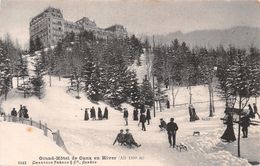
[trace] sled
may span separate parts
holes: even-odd
[[[180,143],[181,144],[176,145],[176,150],[180,152],[183,150],[185,151],[189,151],[188,150],[187,146],[184,145]]]

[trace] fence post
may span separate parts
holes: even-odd
[[[47,123],[45,123],[44,131],[44,135],[47,136],[48,132],[47,127]]]
[[[4,121],[6,121],[6,116],[4,116]]]
[[[30,118],[30,124],[32,127],[32,118]]]
[[[10,116],[8,114],[8,122],[12,121],[11,120]]]
[[[57,130],[57,138],[56,136],[57,140],[56,138],[56,143],[59,147],[60,145],[59,140],[60,140],[59,136],[60,138],[60,132],[61,131]]]
[[[41,119],[39,122],[39,129],[41,129],[42,128]]]

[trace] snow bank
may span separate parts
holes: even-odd
[[[18,161],[27,161],[27,165],[32,165],[32,163],[28,163],[28,161],[38,160],[40,156],[48,154],[50,156],[67,156],[67,154],[59,147],[48,137],[44,136],[43,131],[31,126],[19,124],[8,122],[0,122],[0,134],[1,132],[0,141],[0,165],[11,166],[18,165]]]

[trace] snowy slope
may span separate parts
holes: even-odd
[[[57,156],[61,155],[64,156],[68,155],[49,138],[43,135],[43,131],[33,127],[25,125],[12,123],[8,122],[0,122],[0,134],[1,132],[0,141],[0,165],[6,166],[10,165],[11,166],[18,165],[18,161],[27,161],[38,160],[39,156],[46,154]],[[27,162],[27,165],[32,165],[32,162]]]
[[[125,127],[121,112],[115,110],[104,103],[93,104],[81,93],[81,99],[76,99],[73,95],[65,92],[69,80],[63,79],[60,82],[55,76],[52,81],[52,87],[46,87],[46,95],[41,101],[35,97],[24,99],[16,94],[10,93],[9,100],[3,103],[3,107],[6,113],[10,113],[12,107],[17,107],[22,104],[27,106],[31,117],[35,120],[41,120],[48,123],[49,127],[55,130],[60,129],[62,136],[69,151],[74,155],[83,155],[98,156],[102,155],[113,156],[144,156],[144,160],[110,161],[99,161],[97,165],[108,165],[108,163],[112,165],[152,165],[166,165],[164,166],[180,165],[248,165],[246,160],[238,159],[225,149],[235,149],[236,143],[227,146],[222,143],[219,138],[224,131],[225,127],[219,119],[223,114],[223,103],[216,103],[216,116],[209,121],[202,120],[192,123],[188,122],[188,114],[186,106],[182,106],[160,112],[156,112],[157,117],[152,119],[152,124],[147,127],[147,131],[143,132],[136,121],[132,121],[131,117],[133,109],[128,105],[130,115],[129,126]],[[158,128],[159,120],[162,116],[168,122],[170,117],[174,117],[180,128],[177,135],[177,141],[183,143],[188,146],[189,151],[180,153],[175,150],[168,147],[167,135],[166,132],[161,132]],[[133,134],[137,142],[142,144],[141,148],[137,149],[130,149],[112,144],[116,135],[121,128],[125,129],[129,128]],[[109,110],[109,120],[95,121],[83,121],[84,113],[80,108],[89,108],[93,106],[99,107],[103,110],[106,105]],[[242,156],[254,157],[250,160],[254,161],[260,158],[258,149],[253,144],[246,153],[242,153]],[[195,104],[199,117],[208,117],[207,104]],[[249,135],[255,135],[255,139],[259,138],[259,127],[252,126],[249,130]],[[193,137],[192,133],[197,130],[201,132],[201,137]],[[203,90],[203,87],[196,89],[199,91]],[[246,139],[245,144],[250,143]],[[242,152],[246,148],[243,146]],[[235,155],[236,151],[231,151]],[[200,94],[198,92],[193,94]]]
[[[20,104],[26,105],[33,120],[41,120],[47,123],[50,128],[54,130],[59,129],[64,140],[67,148],[72,155],[79,156],[108,156],[112,157],[127,156],[126,160],[107,161],[103,160],[98,161],[96,165],[111,165],[130,166],[134,165],[143,166],[167,166],[182,165],[186,166],[193,165],[205,165],[209,166],[220,165],[250,165],[244,157],[252,161],[259,161],[260,155],[259,146],[260,130],[258,126],[251,126],[249,129],[249,139],[242,140],[241,150],[242,154],[240,159],[236,157],[236,146],[237,142],[230,144],[223,144],[219,138],[226,128],[219,119],[223,116],[224,102],[215,102],[216,110],[215,116],[209,120],[201,120],[190,123],[187,106],[183,105],[160,112],[156,109],[156,118],[152,118],[151,125],[147,126],[147,131],[143,132],[139,126],[137,121],[132,120],[132,114],[133,108],[126,104],[123,105],[129,109],[129,126],[124,126],[123,114],[102,102],[96,104],[89,101],[83,93],[80,94],[81,98],[76,100],[74,93],[66,93],[66,86],[69,85],[69,80],[62,78],[60,82],[57,77],[52,77],[52,87],[48,87],[48,78],[46,75],[46,88],[45,97],[40,100],[36,97],[32,97],[24,99],[21,95],[13,92],[9,93],[8,100],[1,104],[4,110],[8,115],[13,107],[18,108]],[[184,143],[188,148],[188,152],[179,152],[175,149],[169,148],[166,132],[160,131],[158,127],[160,118],[164,118],[168,122],[170,117],[174,117],[176,122],[180,126],[177,135],[177,143]],[[129,128],[135,139],[139,143],[143,145],[139,148],[130,149],[117,145],[113,146],[112,144],[116,136],[120,129],[125,129]],[[109,119],[100,121],[84,121],[84,111],[81,109],[93,107],[99,107],[104,111],[104,107],[108,107],[109,113]],[[201,86],[193,88],[193,95],[194,101],[207,101],[208,99],[206,95],[207,87]],[[199,103],[194,105],[197,113],[200,118],[208,117],[208,103]],[[179,93],[180,102],[189,98],[188,91],[183,88]],[[192,136],[193,131],[200,131],[201,135],[197,137]],[[129,160],[128,156],[135,156],[143,158],[136,160]],[[20,154],[17,151],[13,154]]]

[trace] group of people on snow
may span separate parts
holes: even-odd
[[[28,119],[29,118],[28,109],[27,110],[26,106],[24,106],[20,105],[20,108],[18,112],[17,112],[15,108],[13,108],[11,112],[11,116],[13,117],[13,120],[16,120],[17,116],[20,118],[23,118]]]
[[[150,109],[145,109],[145,107],[141,107],[143,108],[141,109],[134,108],[133,115],[133,119],[134,121],[138,121],[139,120],[138,126],[139,126],[141,122],[142,126],[142,130],[145,131],[146,131],[146,129],[145,124],[147,120],[147,125],[150,125],[151,116],[150,111]],[[125,121],[125,124],[127,127],[128,123],[128,119],[129,115],[128,110],[129,109],[125,108],[123,110],[123,117]],[[140,116],[138,118],[138,116],[140,112]]]
[[[242,132],[243,134],[242,138],[247,138],[248,136],[248,127],[249,127],[251,123],[251,119],[253,119],[255,118],[255,114],[257,114],[260,119],[260,117],[257,108],[256,104],[254,102],[253,105],[253,109],[251,105],[252,104],[248,104],[248,112],[241,113],[242,115],[240,119],[240,121],[234,121],[233,118],[233,113],[231,108],[227,107],[225,111],[226,116],[224,124],[228,125],[225,131],[221,137],[222,140],[226,142],[232,142],[236,140],[236,139],[233,127],[233,122],[238,123],[240,124],[242,128]]]
[[[94,107],[93,106],[90,110],[90,119],[95,120],[101,120],[106,119],[107,121],[108,117],[108,110],[106,106],[104,110],[104,114],[103,115],[102,111],[100,107],[98,107],[98,115],[96,118],[96,111]],[[89,120],[88,108],[85,108],[85,113],[84,120]]]
[[[121,129],[116,138],[113,144],[113,145],[117,142],[121,145],[127,145],[131,147],[133,146],[131,145],[137,146],[135,147],[140,147],[141,145],[142,144],[138,144],[134,139],[133,136],[129,131],[129,129],[126,129],[126,133],[125,134],[123,129]]]

